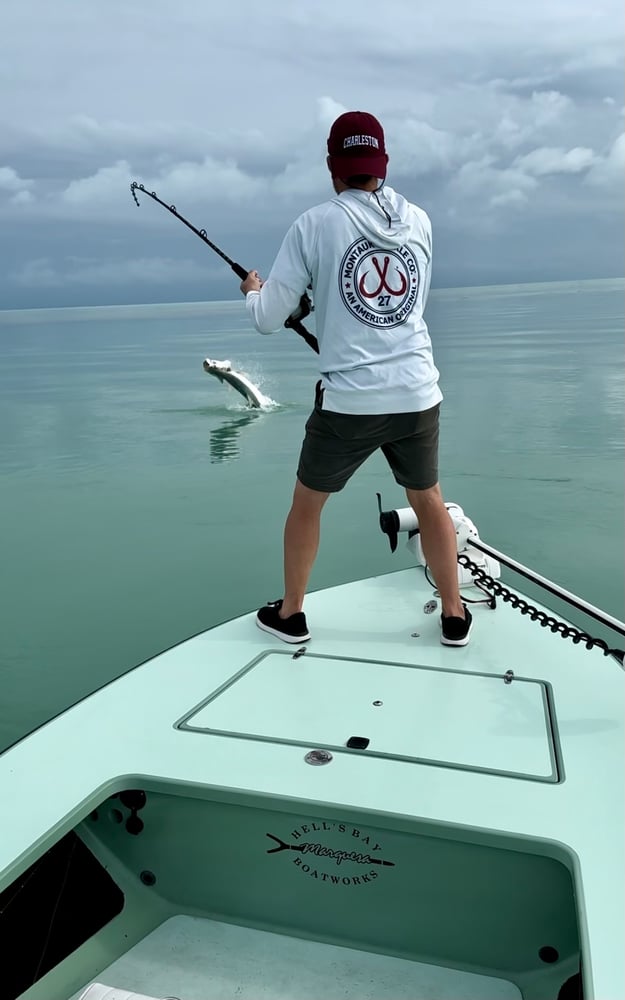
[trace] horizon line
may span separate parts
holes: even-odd
[[[0,308],[0,314],[35,312],[57,312],[71,310],[134,309],[191,306],[202,306],[244,304],[244,299],[240,296],[232,299],[206,299],[160,302],[120,303],[97,303],[54,306],[33,306]],[[443,286],[430,289],[429,298],[441,293],[475,291],[497,289],[502,291],[527,287],[535,287],[604,282],[625,282],[625,275],[588,278],[577,278],[542,281],[491,284],[483,285],[465,285]]]

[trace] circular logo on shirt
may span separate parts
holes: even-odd
[[[361,238],[350,245],[341,262],[339,277],[339,286],[342,299],[349,311],[360,321],[372,327],[391,327],[403,324],[412,310],[418,294],[420,278],[417,260],[410,248],[406,246],[388,249],[377,248],[365,238]]]

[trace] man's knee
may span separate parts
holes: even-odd
[[[293,502],[292,506],[302,512],[313,514],[321,511],[330,494],[316,490],[305,485],[297,478],[293,495]]]
[[[443,504],[443,500],[440,486],[437,482],[435,485],[424,490],[420,490],[406,489],[408,501],[417,514],[436,509]]]

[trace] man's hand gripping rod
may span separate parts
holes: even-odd
[[[131,192],[136,205],[140,205],[137,194],[137,190],[146,195],[166,209],[193,232],[227,263],[239,278],[243,280],[247,277],[248,271],[241,265],[231,259],[207,237],[206,230],[199,230],[185,218],[178,213],[174,205],[168,205],[158,197],[154,191],[150,192],[140,183],[133,181],[130,186]],[[312,304],[308,294],[304,293],[297,308],[285,321],[284,326],[297,332],[315,352],[319,353],[318,340],[304,326],[301,321],[312,311]]]

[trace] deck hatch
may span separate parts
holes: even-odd
[[[539,680],[515,676],[512,684],[504,681],[505,667],[500,675],[319,655],[308,652],[295,660],[291,651],[271,651],[261,654],[191,710],[176,725],[183,730],[354,753],[553,782],[559,781],[548,685]],[[346,745],[355,732],[370,741],[366,749],[348,749]]]

